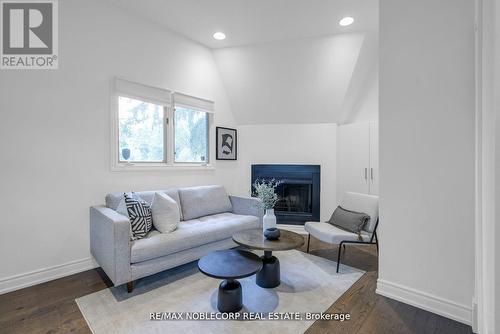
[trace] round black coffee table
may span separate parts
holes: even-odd
[[[223,250],[219,251],[215,251],[201,258],[198,262],[198,267],[201,272],[210,277],[224,279],[219,286],[217,307],[220,312],[227,313],[239,312],[243,308],[242,299],[242,290],[241,285],[236,279],[250,276],[260,271],[262,267],[262,261],[259,256],[248,251],[240,250]]]
[[[265,238],[261,229],[251,229],[234,234],[232,238],[238,244],[247,248],[254,249],[264,250],[264,255],[262,259],[263,266],[261,271],[256,275],[256,282],[260,287],[267,288],[273,288],[280,285],[280,266],[278,258],[272,255],[272,251],[280,251],[298,248],[304,244],[304,238],[299,234],[286,230],[280,229],[280,238],[277,240],[269,240]]]

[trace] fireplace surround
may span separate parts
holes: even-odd
[[[275,213],[278,224],[289,224],[302,225],[307,221],[319,221],[320,217],[320,178],[321,170],[320,165],[304,165],[282,164],[256,164],[251,166],[251,181],[252,185],[256,180],[265,180],[274,179],[282,182],[275,190],[279,197],[279,201],[275,207]]]

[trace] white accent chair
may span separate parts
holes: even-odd
[[[378,196],[352,192],[346,192],[340,204],[341,207],[347,210],[366,213],[371,219],[367,222],[360,234],[362,241],[357,234],[338,228],[327,222],[306,222],[304,227],[308,233],[307,252],[309,252],[310,239],[311,235],[316,238],[326,243],[339,245],[337,268],[337,274],[339,270],[342,245],[345,252],[345,244],[375,244],[378,252],[378,240],[376,232],[377,231],[379,214],[378,209]]]

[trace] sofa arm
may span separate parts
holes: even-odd
[[[129,219],[113,210],[103,206],[95,206],[90,208],[90,247],[91,253],[104,271],[115,285],[119,285],[131,281],[131,269],[130,224]]]
[[[246,197],[232,196],[231,194],[230,198],[234,214],[249,215],[255,216],[259,218],[260,226],[262,227],[264,211],[263,209],[262,202],[260,199],[253,197]]]

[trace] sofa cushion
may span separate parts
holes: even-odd
[[[190,220],[205,216],[226,212],[232,212],[232,206],[228,195],[224,187],[216,185],[211,186],[205,186],[185,188],[178,189],[184,220]]]
[[[151,208],[153,219],[153,224],[156,229],[162,233],[169,233],[174,231],[178,226],[180,222],[180,216],[178,204],[169,196],[161,192],[157,192],[154,196],[152,203]]]
[[[182,211],[180,207],[180,201],[178,191],[174,188],[170,188],[172,189],[165,190],[151,191],[147,191],[135,192],[136,196],[137,195],[151,205],[156,192],[161,192],[166,194],[170,197],[175,201],[176,201],[179,206],[180,219],[183,220]],[[105,199],[106,207],[116,211],[121,199],[123,198],[123,192],[107,194]]]
[[[145,238],[133,241],[131,247],[131,262],[136,263],[171,254],[206,244],[226,239],[231,238],[234,233],[245,230],[259,227],[260,223],[258,218],[254,216],[244,215],[238,215],[230,213],[222,213],[195,219],[181,222],[175,231],[167,234],[163,234],[155,230],[151,231]]]
[[[328,223],[340,228],[354,233],[359,234],[367,222],[370,218],[370,216],[364,213],[348,210],[345,209],[340,206],[338,206],[333,213]]]
[[[324,242],[332,244],[340,244],[341,241],[358,241],[359,239],[358,234],[347,231],[339,228],[329,223],[321,222],[306,222],[304,227],[306,231],[316,238]],[[370,234],[365,231],[361,231],[360,235],[363,241],[370,241]]]
[[[122,199],[118,205],[117,212],[129,218],[131,226],[131,239],[133,240],[137,239],[144,238],[151,229],[152,227],[152,214],[151,209],[149,204],[135,194],[136,193],[128,194],[124,193]]]
[[[370,216],[370,220],[365,224],[364,230],[368,232],[373,232],[379,215],[378,208],[378,196],[358,193],[350,192],[346,192],[343,197],[340,206],[345,209],[365,213]]]

